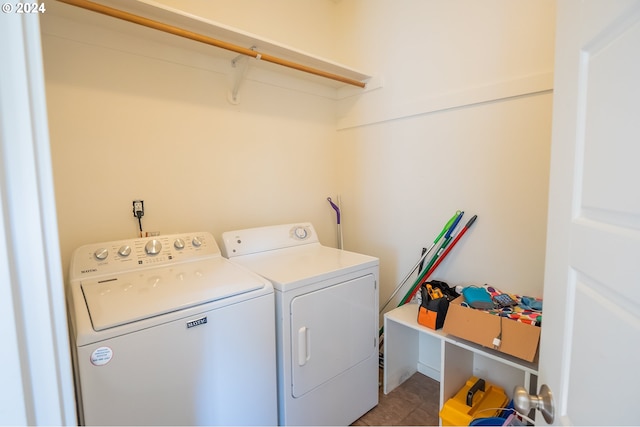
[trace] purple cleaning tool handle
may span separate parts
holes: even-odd
[[[336,211],[337,219],[337,223],[339,226],[340,222],[340,210],[338,206],[332,202],[332,200],[329,196],[327,199],[330,204],[335,211]]]

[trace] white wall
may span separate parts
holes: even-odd
[[[109,18],[72,8],[84,24],[64,18],[52,8],[51,13],[43,17],[43,43],[54,174],[62,254],[65,272],[73,250],[82,244],[135,237],[138,224],[131,211],[132,200],[140,198],[145,202],[144,230],[164,233],[206,230],[218,236],[225,230],[299,221],[313,221],[324,244],[335,244],[333,211],[325,198],[336,194],[337,178],[334,168],[335,113],[334,101],[285,88],[257,83],[248,77],[241,86],[241,103],[235,106],[228,102],[229,76],[220,70],[216,57],[161,44],[166,38],[151,41],[138,37],[131,24],[114,23],[122,32],[115,32],[105,26],[114,22]],[[56,4],[64,12],[72,7]]]
[[[349,249],[377,254],[381,259],[382,303],[419,259],[422,247],[428,247],[451,215],[458,209],[465,210],[464,222],[477,213],[478,220],[432,276],[454,284],[492,284],[508,291],[537,296],[542,295],[551,117],[554,28],[554,1],[420,1],[353,0],[340,2],[339,27],[351,30],[338,45],[341,59],[362,70],[373,70],[384,83],[383,88],[341,101],[338,138],[340,147],[341,181],[345,215],[345,240]]]
[[[144,230],[166,232],[206,229],[217,235],[227,229],[303,220],[313,220],[325,244],[335,245],[333,216],[325,197],[342,194],[345,248],[377,256],[381,259],[381,301],[385,300],[456,209],[466,210],[464,222],[475,213],[480,218],[434,275],[453,284],[490,283],[513,292],[540,295],[542,291],[552,96],[554,4],[551,0],[508,1],[332,0],[226,1],[162,0],[167,4],[371,73],[384,83],[382,88],[338,101],[248,79],[243,83],[241,103],[235,107],[226,101],[229,79],[207,55],[133,37],[125,24],[115,33],[100,27],[106,18],[94,18],[86,28],[43,15],[43,43],[62,257],[67,266],[72,249],[87,242],[133,237],[138,226],[129,209],[133,198],[145,199]]]
[[[378,254],[384,261],[381,265],[382,284],[381,301],[385,302],[393,289],[420,258],[421,248],[431,244],[449,218],[459,209],[465,211],[464,224],[475,214],[478,219],[432,276],[452,284],[492,284],[505,290],[531,295],[541,295],[544,254],[548,159],[548,147],[551,95],[545,94],[393,121],[341,132],[343,168],[342,177],[342,196],[345,211],[344,238],[354,250]]]

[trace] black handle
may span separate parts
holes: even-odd
[[[477,218],[477,215],[474,215],[468,222],[465,226],[467,228],[468,228],[474,223]]]
[[[478,380],[469,390],[467,394],[466,403],[467,406],[472,407],[473,405],[473,398],[476,392],[479,390],[483,392],[485,391],[485,380],[483,379],[478,379]]]

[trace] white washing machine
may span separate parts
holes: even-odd
[[[278,416],[280,425],[348,425],[378,404],[378,288],[379,264],[378,258],[322,246],[311,223],[300,223],[223,232],[223,254],[234,262],[250,269],[271,281],[275,290],[278,375]]]
[[[80,424],[89,425],[274,425],[277,421],[277,398],[273,288],[269,281],[223,258],[213,237],[204,232],[108,242],[82,246],[74,252],[70,268],[70,280],[67,296]]]

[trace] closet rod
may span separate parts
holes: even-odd
[[[283,66],[319,76],[362,88],[365,88],[366,83],[303,65],[267,54],[262,54],[257,51],[246,48],[167,24],[156,21],[124,11],[106,6],[86,0],[58,0],[58,1],[137,24],[175,35],[224,49]]]

